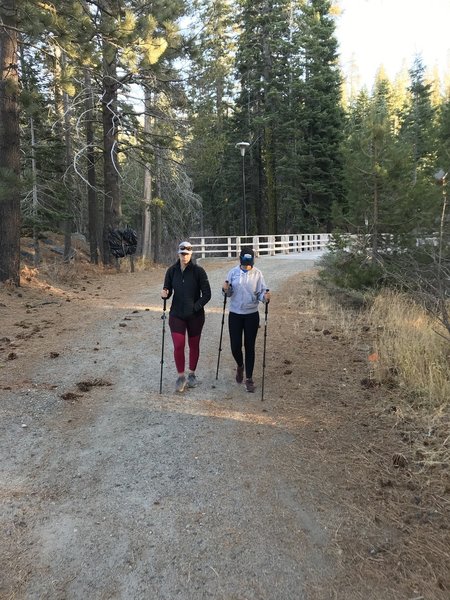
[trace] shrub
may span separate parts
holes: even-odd
[[[369,257],[363,255],[355,254],[342,250],[338,250],[324,256],[320,262],[320,278],[325,283],[329,283],[340,288],[360,291],[373,288],[377,288],[383,283],[384,277],[384,271],[381,265],[375,262]]]

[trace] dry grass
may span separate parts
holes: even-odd
[[[102,272],[104,268],[88,264],[90,263],[72,262],[67,264],[56,261],[52,263],[42,263],[39,268],[39,272],[42,277],[54,283],[74,284],[82,280],[83,276],[93,276]]]
[[[143,259],[129,256],[119,259],[117,263],[105,268],[101,263],[97,265],[90,263],[90,255],[89,244],[83,239],[73,235],[72,242],[73,255],[69,262],[63,262],[62,249],[64,245],[64,235],[48,232],[47,241],[40,244],[40,252],[41,260],[38,268],[34,267],[33,262],[34,253],[33,242],[30,238],[21,238],[21,247],[26,249],[26,256],[22,257],[22,263],[21,280],[29,281],[33,278],[47,279],[53,283],[67,284],[72,285],[87,277],[101,276],[106,273],[115,273],[120,272],[124,273],[148,271],[156,267],[155,263],[149,259]]]
[[[396,426],[403,436],[411,442],[411,449],[417,464],[426,469],[441,465],[446,466],[450,464],[450,424],[449,408],[450,393],[449,344],[441,334],[445,334],[443,326],[429,315],[408,296],[386,289],[375,297],[369,311],[353,311],[345,308],[318,288],[313,296],[320,305],[320,310],[325,311],[347,339],[351,339],[354,346],[365,349],[368,363],[369,383],[397,390],[395,406]]]
[[[373,378],[380,384],[392,384],[393,380],[409,394],[409,399],[416,399],[416,408],[420,406],[434,413],[441,413],[449,403],[450,395],[450,371],[449,367],[450,351],[449,343],[444,338],[445,330],[442,324],[428,314],[410,298],[405,295],[385,289],[375,297],[369,312],[363,310],[359,311],[343,308],[332,296],[325,294],[320,286],[316,286],[310,297],[311,306],[330,316],[335,327],[339,328],[342,334],[360,347],[365,344],[368,352],[367,357]],[[361,337],[361,332],[370,332],[370,335]]]
[[[399,403],[397,414],[399,427],[409,439],[414,440],[415,456],[417,463],[427,470],[439,466],[448,467],[450,463],[450,371],[449,366],[450,350],[448,342],[439,333],[444,333],[442,325],[428,314],[409,297],[386,289],[376,297],[370,313],[370,319],[376,334],[374,341],[377,360],[374,364],[374,375],[381,384],[394,380],[398,383],[404,393],[399,396],[404,400]]]
[[[333,323],[333,328],[351,343],[353,347],[361,348],[363,345],[369,355],[371,348],[364,336],[360,335],[368,329],[367,316],[363,310],[350,309],[344,306],[332,295],[325,292],[323,286],[318,283],[315,275],[311,275],[310,282],[311,289],[308,298],[309,307],[312,315],[317,314],[327,315]],[[314,324],[317,317],[312,317]]]
[[[377,332],[375,349],[379,357],[378,374],[381,381],[390,373],[395,373],[400,383],[431,410],[440,412],[450,398],[449,357],[450,348],[448,343],[439,333],[444,334],[444,328],[408,297],[398,293],[387,290],[376,296],[370,315],[370,321]]]
[[[320,502],[329,504],[328,516],[336,509],[336,517],[325,524],[334,534],[334,541],[341,572],[329,585],[327,597],[348,598],[353,600],[414,598],[449,599],[449,490],[448,417],[444,403],[417,402],[420,394],[409,389],[403,378],[389,364],[382,378],[380,365],[384,359],[379,338],[388,331],[386,313],[394,303],[391,297],[380,314],[364,309],[343,308],[339,295],[329,294],[306,273],[297,281],[290,281],[282,295],[283,302],[279,316],[279,346],[290,360],[289,368],[294,374],[285,376],[278,404],[289,417],[293,406],[300,409],[305,422],[314,424],[312,428],[302,427],[298,444],[293,443],[290,449],[301,465],[301,485],[306,489],[305,482],[314,483],[310,491],[320,490]],[[283,346],[283,340],[289,339],[289,347],[298,350],[295,359]],[[434,323],[427,323],[429,337],[440,338],[432,330]],[[402,320],[392,317],[397,326],[402,327]],[[435,356],[441,359],[443,354],[438,346]],[[405,317],[405,308],[398,312]],[[304,469],[311,469],[305,478]]]

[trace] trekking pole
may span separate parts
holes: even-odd
[[[162,379],[163,375],[164,355],[164,349],[165,333],[166,311],[166,298],[164,298],[163,301],[163,313],[161,317],[162,321],[163,321],[162,334],[162,342],[161,359],[160,380],[160,385],[159,392],[161,395],[162,391]]]
[[[266,301],[265,306],[265,313],[264,332],[263,355],[262,375],[261,396],[261,401],[264,401],[264,383],[265,377],[266,355],[266,350],[267,330],[268,310],[268,306],[270,301]],[[266,292],[270,291],[266,288]]]
[[[222,341],[223,331],[224,325],[225,313],[227,298],[226,292],[224,292],[224,297],[223,308],[222,319],[220,336],[219,345],[218,356],[216,374],[216,381],[218,378],[219,366],[220,360],[220,356],[222,349]],[[225,282],[228,283],[228,281]]]

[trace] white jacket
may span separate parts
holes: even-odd
[[[234,313],[241,314],[250,314],[258,311],[258,302],[264,302],[264,295],[267,289],[263,276],[260,270],[254,267],[248,271],[243,271],[239,265],[229,271],[227,275],[227,279],[230,285],[227,295],[230,299],[229,311]]]

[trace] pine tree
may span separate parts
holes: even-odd
[[[242,138],[252,143],[249,155],[249,201],[250,221],[254,232],[278,233],[281,224],[286,222],[286,201],[291,200],[284,195],[286,190],[294,190],[296,186],[291,184],[295,161],[291,154],[296,151],[295,115],[298,109],[296,101],[296,81],[299,77],[298,66],[295,59],[298,52],[293,39],[295,4],[288,0],[273,2],[262,0],[258,2],[243,1],[241,10],[239,48],[237,55],[237,67],[240,83],[240,92],[236,105],[236,123],[242,134]]]
[[[189,138],[185,151],[186,162],[195,184],[195,191],[202,196],[203,204],[201,230],[229,232],[235,220],[230,213],[230,198],[234,195],[229,189],[230,160],[234,162],[230,149],[234,147],[233,140],[229,138],[229,121],[230,103],[232,99],[232,69],[234,60],[235,44],[233,37],[232,15],[233,7],[231,3],[223,0],[211,0],[205,3],[201,1],[196,8],[196,17],[200,34],[193,40],[191,52],[192,56],[187,91],[189,98],[188,110],[189,120]]]
[[[19,150],[20,146],[19,131],[18,98],[18,34],[17,9],[15,0],[4,0],[0,6],[0,282],[9,280],[16,285],[20,285],[20,202],[19,179],[20,165]]]
[[[433,190],[430,186],[430,180],[423,174],[414,182],[411,175],[415,162],[414,146],[403,136],[399,134],[398,119],[397,95],[390,82],[381,73],[374,86],[373,96],[369,97],[365,92],[361,93],[356,103],[350,108],[344,147],[345,181],[345,208],[340,218],[336,212],[336,221],[349,231],[368,234],[374,256],[385,245],[391,245],[396,241],[402,244],[415,244],[416,237],[432,228],[433,216],[436,207]],[[384,239],[380,234],[389,234]]]
[[[411,84],[409,88],[410,96],[410,102],[404,111],[401,129],[401,135],[406,142],[412,146],[414,159],[412,177],[414,183],[417,183],[422,169],[426,167],[429,159],[435,151],[436,144],[435,117],[436,109],[433,108],[431,99],[432,93],[431,85],[425,82],[425,67],[419,57],[414,60],[410,73]]]
[[[299,166],[302,176],[303,198],[305,217],[310,226],[317,231],[325,230],[329,231],[331,227],[331,210],[333,203],[341,201],[342,192],[341,186],[342,162],[340,154],[340,144],[342,139],[343,113],[341,106],[341,77],[338,66],[337,43],[335,36],[335,25],[331,11],[331,2],[327,0],[310,0],[304,3],[298,40],[302,55],[302,64],[304,72],[299,110],[304,140],[300,151]]]

